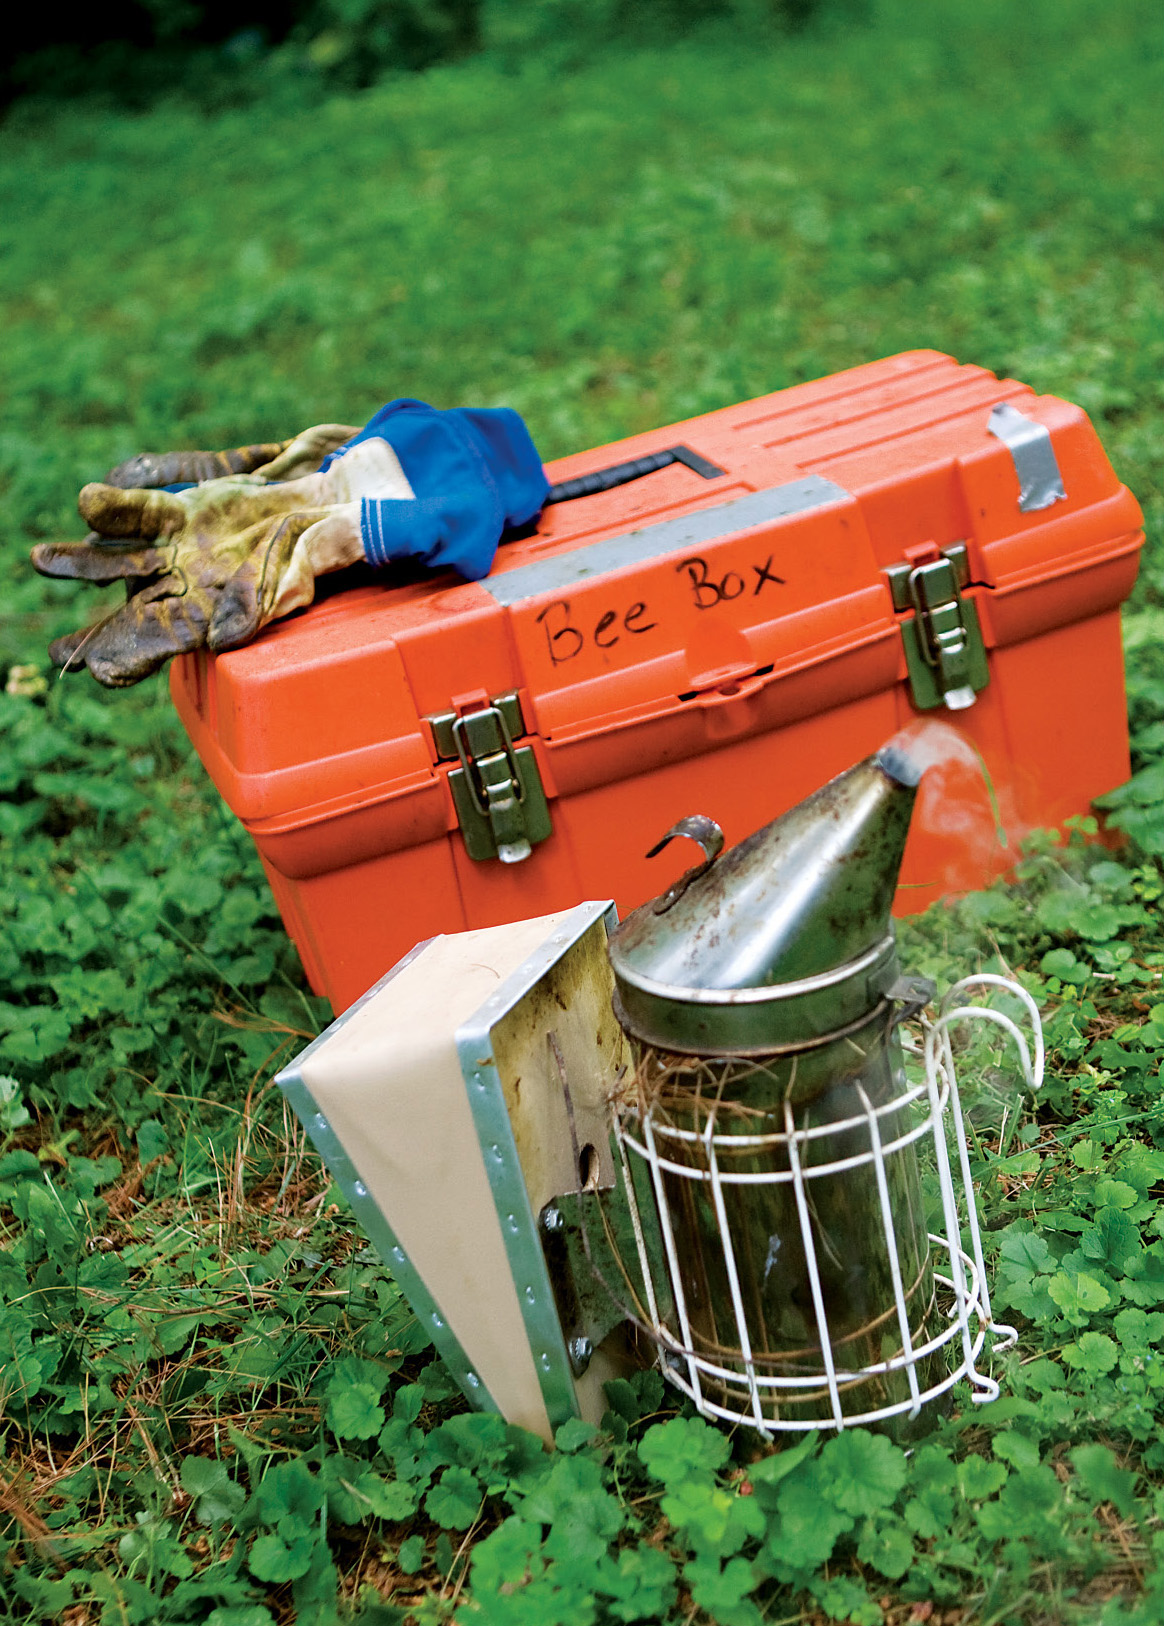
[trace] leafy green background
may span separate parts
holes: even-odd
[[[1164,1158],[1159,1069],[1164,1050],[1164,636],[1160,419],[1164,352],[1159,16],[1150,3],[883,1],[863,16],[826,10],[795,34],[740,5],[701,31],[658,28],[606,48],[575,6],[513,6],[511,34],[474,58],[339,94],[256,58],[248,99],[161,93],[137,114],[86,103],[16,103],[0,133],[3,618],[0,771],[0,1382],[6,1619],[252,1626],[349,1618],[514,1626],[623,1621],[1154,1622],[1162,1617]],[[1136,778],[1108,800],[1127,847],[1036,839],[1011,884],[937,911],[905,932],[906,962],[945,981],[975,965],[1014,967],[1047,1007],[1050,1077],[1039,1104],[1022,1096],[986,1040],[971,1046],[973,1153],[1001,1307],[1023,1332],[993,1408],[959,1404],[913,1456],[864,1431],[763,1455],[672,1407],[654,1376],[614,1387],[602,1430],[568,1424],[555,1455],[494,1419],[466,1414],[391,1279],[361,1238],[268,1081],[329,1014],[306,990],[247,840],[211,791],[156,681],[115,696],[46,673],[43,645],[104,602],[33,576],[23,561],[32,540],[76,533],[75,490],[135,450],[280,437],[316,419],[360,419],[391,395],[518,407],[548,457],[917,345],[938,347],[1083,403],[1147,514],[1149,548],[1126,627]]]

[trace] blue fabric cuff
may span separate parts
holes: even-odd
[[[504,530],[528,524],[538,516],[550,488],[538,454],[522,418],[510,409],[436,409],[416,400],[401,399],[384,406],[352,440],[325,461],[323,469],[357,443],[379,437],[393,446],[416,497],[412,500],[364,498],[361,503],[361,531],[366,559],[375,566],[411,557],[433,569],[452,568],[471,581],[488,574]]]

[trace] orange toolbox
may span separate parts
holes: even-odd
[[[545,508],[535,532],[504,543],[486,580],[381,578],[331,595],[236,652],[186,655],[173,664],[171,693],[214,784],[254,838],[284,920],[314,987],[342,1011],[422,938],[563,910],[586,898],[613,897],[622,913],[658,892],[692,860],[682,841],[646,856],[672,824],[690,812],[711,815],[734,844],[914,721],[945,720],[958,731],[952,755],[935,735],[941,768],[926,777],[902,874],[899,913],[986,883],[1013,863],[1023,834],[1080,813],[1129,774],[1119,611],[1137,573],[1142,517],[1080,408],[932,351],[900,355],[558,461],[546,471],[555,482],[662,450],[676,457],[634,483]]]

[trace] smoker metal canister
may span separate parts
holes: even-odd
[[[764,1054],[814,1045],[864,1021],[884,1001],[899,972],[890,910],[916,792],[917,776],[896,752],[860,763],[726,853],[714,857],[663,895],[634,911],[617,929],[609,942],[620,1020],[634,1037],[663,1049],[697,1055]],[[674,829],[683,834],[717,829],[709,820],[689,820]]]
[[[893,1221],[887,1237],[868,1114],[877,1113],[877,1139],[887,1148],[909,1134],[910,1114],[892,1105],[907,1089],[895,1028],[906,986],[900,979],[890,910],[919,776],[890,750],[861,763],[721,857],[708,843],[709,861],[629,917],[610,940],[618,1015],[639,1048],[637,1111],[657,1155],[656,1198],[674,1241],[675,1310],[667,1319],[673,1343],[689,1347],[704,1361],[703,1390],[721,1402],[740,1395],[734,1373],[760,1379],[759,1409],[768,1421],[826,1418],[837,1410],[821,1375],[831,1360],[846,1417],[910,1403],[893,1277],[894,1254],[914,1349],[934,1335],[934,1287],[916,1157],[911,1140],[881,1160]],[[707,838],[709,821],[693,820],[678,830]],[[814,1167],[848,1162],[843,1172],[814,1175]],[[799,1198],[790,1160],[800,1166]]]

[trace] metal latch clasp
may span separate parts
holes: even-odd
[[[913,566],[908,563],[891,567],[886,572],[895,610],[915,612],[900,624],[915,707],[923,711],[943,705],[951,710],[962,710],[974,704],[976,696],[989,683],[989,669],[976,605],[960,593],[969,580],[969,561],[965,544],[956,544],[929,561]]]
[[[450,770],[448,781],[467,853],[474,860],[496,858],[505,863],[519,863],[530,856],[533,845],[547,838],[552,832],[551,818],[532,746],[515,746],[514,739],[526,730],[517,693],[496,697],[488,706],[460,715],[450,712],[429,718],[438,754],[443,760],[457,760],[460,765]]]

